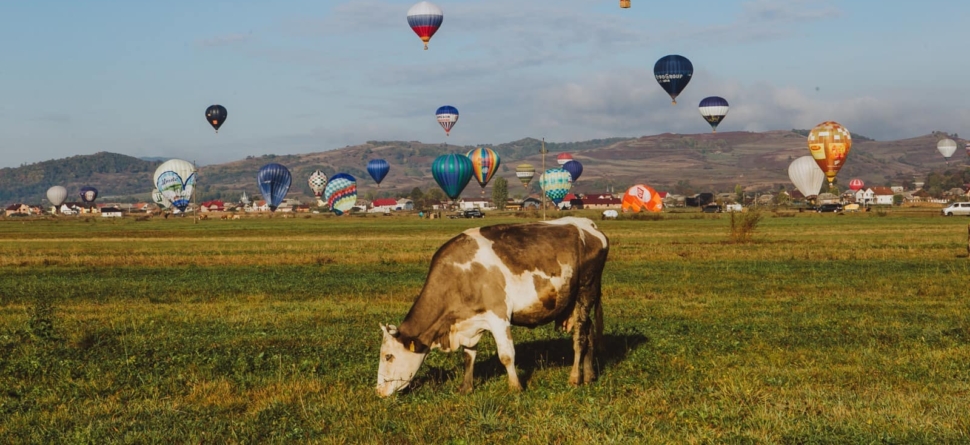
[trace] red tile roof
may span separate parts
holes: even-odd
[[[397,202],[395,199],[387,198],[381,198],[379,199],[375,199],[372,203],[372,207],[393,207],[397,206]]]

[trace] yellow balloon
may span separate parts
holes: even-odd
[[[820,124],[813,128],[808,137],[808,147],[812,156],[820,168],[824,172],[829,184],[833,182],[838,172],[844,164],[852,145],[851,135],[849,130],[837,122],[828,121]]]

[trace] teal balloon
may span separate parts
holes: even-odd
[[[459,154],[450,154],[440,156],[432,163],[432,173],[435,180],[441,189],[453,200],[458,198],[471,179],[474,167],[472,162],[467,156]]]
[[[557,205],[563,200],[570,190],[572,183],[572,176],[570,172],[562,168],[554,168],[546,171],[540,178],[540,186],[548,198]]]

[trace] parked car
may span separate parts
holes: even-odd
[[[703,213],[720,213],[722,212],[721,207],[715,204],[710,204],[703,207],[702,210]]]
[[[823,204],[818,207],[817,212],[822,213],[830,212],[834,213],[843,212],[843,205],[836,203],[829,203],[827,204]]]
[[[962,216],[970,216],[970,202],[956,202],[951,204],[945,208],[941,210],[941,214],[945,216],[951,216],[955,215]]]

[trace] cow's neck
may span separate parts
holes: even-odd
[[[399,327],[402,340],[406,346],[409,341],[414,340],[418,343],[418,347],[423,346],[427,348],[439,347],[446,351],[451,351],[449,335],[451,327],[456,318],[450,313],[445,305],[430,303],[423,293],[417,300]]]

